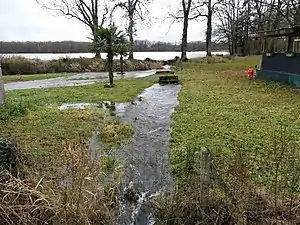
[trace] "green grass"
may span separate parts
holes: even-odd
[[[64,77],[74,75],[71,73],[54,73],[50,74],[42,74],[24,75],[9,75],[3,76],[4,83],[16,82],[27,81],[38,80],[54,78],[60,77]]]
[[[182,84],[182,89],[179,95],[179,104],[176,108],[173,118],[172,137],[172,153],[175,173],[180,174],[185,171],[183,160],[188,154],[192,154],[203,146],[208,147],[216,157],[220,155],[220,159],[233,162],[240,153],[252,173],[257,175],[259,168],[268,162],[272,163],[275,153],[280,147],[276,149],[275,144],[284,146],[290,152],[291,145],[298,146],[300,131],[300,105],[299,90],[273,82],[246,79],[247,69],[259,63],[259,57],[248,57],[231,60],[225,63],[216,63],[206,64],[199,62],[189,62],[184,65],[185,69],[179,74]],[[281,137],[284,132],[286,136],[284,141]]]
[[[116,80],[116,88],[104,88],[104,83],[99,83],[90,85],[71,87],[62,87],[42,89],[35,89],[19,90],[7,91],[7,96],[8,100],[15,101],[30,101],[37,105],[41,106],[45,105],[54,104],[70,103],[86,102],[97,103],[104,100],[110,101],[121,102],[126,102],[130,101],[141,92],[146,88],[150,86],[154,83],[154,77],[149,77],[144,79],[132,79]]]
[[[39,162],[43,161],[45,163],[37,165],[34,162],[33,171],[41,170],[42,171],[46,169],[48,174],[55,170],[63,158],[62,151],[65,141],[74,141],[79,136],[88,142],[104,113],[102,109],[93,108],[89,109],[70,109],[62,111],[55,108],[50,108],[49,105],[59,105],[63,103],[79,103],[77,102],[97,103],[105,100],[116,102],[126,102],[130,101],[145,89],[154,83],[154,78],[150,77],[145,79],[139,79],[117,80],[115,88],[104,88],[104,83],[83,86],[71,87],[64,87],[44,89],[13,90],[6,93],[6,98],[8,103],[6,107],[0,109],[0,135],[9,136],[18,141],[24,153],[34,154],[33,161]],[[103,138],[106,144],[113,145],[123,144],[122,140],[131,137],[132,131],[130,126],[120,123],[112,127],[111,119],[104,127],[107,131]],[[46,156],[47,159],[39,158]]]
[[[225,224],[229,223],[242,224],[294,224],[299,220],[298,216],[291,218],[285,217],[289,210],[299,204],[300,163],[299,158],[300,116],[300,106],[299,89],[272,82],[247,78],[247,69],[259,63],[259,57],[230,58],[208,58],[184,63],[184,69],[177,69],[179,77],[182,82],[182,88],[179,94],[179,103],[173,115],[171,139],[171,156],[173,176],[177,182],[171,195],[160,202],[157,217],[157,223],[162,225],[171,224]],[[212,166],[209,168],[219,173],[211,173],[211,183],[208,204],[208,209],[203,207],[203,185],[201,181],[203,176],[203,163],[199,155],[202,147],[207,147],[211,152]],[[279,210],[284,219],[277,219]]]

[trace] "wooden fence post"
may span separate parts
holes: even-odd
[[[209,197],[211,182],[211,156],[210,152],[207,148],[203,147],[201,149],[201,175],[200,179],[201,183],[201,206],[205,208],[208,206],[209,202]]]
[[[2,75],[2,71],[1,64],[0,65],[0,105],[3,105],[5,102],[5,96],[4,81]]]

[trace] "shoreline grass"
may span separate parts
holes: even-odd
[[[50,74],[37,74],[19,75],[6,75],[2,77],[4,81],[4,83],[18,82],[29,81],[37,80],[48,79],[61,77],[65,77],[73,75],[73,73],[52,73],[54,74],[48,73]]]
[[[2,58],[1,60],[2,70],[4,75],[25,74],[35,74],[58,73],[68,73],[91,72],[107,72],[107,59],[87,58],[64,58],[49,60],[34,59],[30,59],[22,57],[11,57],[9,58]],[[131,60],[130,60],[124,60],[124,71],[132,71],[154,69],[162,69],[162,62],[158,61]],[[113,71],[120,71],[120,60],[114,60]]]

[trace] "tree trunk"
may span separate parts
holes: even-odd
[[[0,106],[4,104],[5,102],[5,94],[4,83],[2,73],[1,63],[0,65]]]
[[[111,51],[109,54],[108,52],[108,67],[109,77],[109,81],[110,87],[113,87],[114,83],[113,68],[113,55]]]
[[[128,28],[129,42],[130,43],[129,46],[129,53],[128,58],[129,60],[133,60],[134,59],[133,54],[133,48],[134,42],[133,38],[134,26],[134,21],[133,14],[129,14],[129,24]]]
[[[121,72],[120,70],[122,76],[124,73],[124,69],[123,60],[123,56],[121,53],[120,58],[120,62]]]
[[[212,11],[211,0],[209,0],[208,3],[208,7],[207,24],[206,41],[206,48],[207,56],[210,57],[212,56],[211,47],[212,31]]]
[[[181,52],[181,61],[187,61],[187,39],[188,23],[188,13],[185,13],[184,16],[183,31],[182,35]]]
[[[95,51],[95,58],[101,58],[101,56],[100,51],[96,50],[98,51]],[[94,29],[93,30],[93,36],[94,40],[92,41],[95,41],[97,37],[96,37]]]

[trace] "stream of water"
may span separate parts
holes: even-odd
[[[172,184],[172,180],[169,171],[169,150],[170,128],[172,120],[172,114],[175,107],[178,103],[177,97],[181,87],[180,85],[163,85],[155,84],[147,89],[131,103],[119,103],[103,102],[99,104],[99,107],[107,108],[117,116],[124,122],[131,123],[134,130],[134,135],[129,143],[120,149],[114,150],[115,157],[125,159],[125,166],[126,170],[123,185],[123,190],[120,197],[120,209],[117,221],[117,225],[150,225],[155,224],[155,210],[151,205],[150,201],[153,197],[167,193]],[[101,148],[97,139],[99,132],[99,125],[97,130],[91,139],[90,148],[92,158],[97,158],[101,157],[96,149]],[[78,104],[63,104],[58,108],[62,110],[72,107],[81,108],[96,106],[95,104],[82,103]]]
[[[156,195],[162,194],[171,186],[172,180],[169,174],[169,145],[171,118],[174,108],[178,103],[177,97],[180,90],[180,85],[167,85],[163,86],[156,84],[151,87],[146,89],[137,99],[134,103],[127,107],[121,118],[125,122],[131,122],[134,130],[134,135],[131,142],[120,150],[127,162],[128,167],[126,173],[123,196],[127,196],[131,193],[134,201],[128,201],[128,199],[122,199],[120,214],[118,220],[118,225],[147,225],[154,224],[155,219],[154,210],[149,204],[149,200]]]
[[[47,88],[56,87],[77,86],[88,85],[101,82],[108,82],[108,72],[88,72],[86,73],[81,73],[77,74],[67,77],[59,77],[55,78],[38,80],[28,81],[14,82],[8,83],[4,85],[5,90],[29,89],[36,88]],[[169,66],[164,66],[163,69],[156,70],[134,71],[127,71],[122,75],[118,73],[114,73],[114,79],[135,78],[140,78],[150,76],[154,74],[159,71],[163,71],[167,72],[171,70]]]

